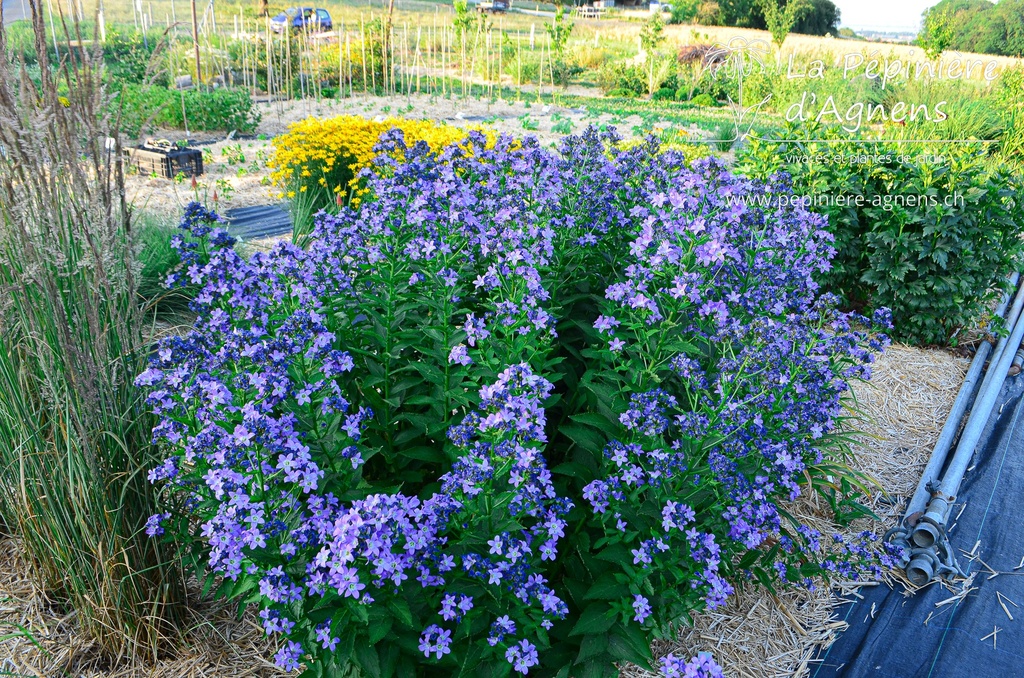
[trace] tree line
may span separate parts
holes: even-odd
[[[1024,0],[1001,0],[997,4],[986,0],[943,0],[923,13],[923,27],[917,41],[934,56],[945,50],[952,50],[1020,57],[1024,55]]]
[[[791,32],[815,35],[838,34],[840,15],[838,7],[830,0],[671,0],[673,21],[677,23],[697,23],[707,25],[732,26],[768,30],[772,30],[777,23],[774,19],[780,12],[792,20]]]

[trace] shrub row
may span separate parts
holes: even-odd
[[[1004,287],[1005,277],[1021,266],[1022,244],[1019,228],[1022,218],[1020,178],[987,155],[983,143],[921,143],[897,141],[850,145],[848,132],[814,125],[792,126],[780,133],[783,143],[753,137],[737,159],[738,170],[761,180],[792,182],[793,194],[806,197],[810,209],[827,217],[837,253],[829,269],[818,275],[823,284],[854,308],[888,307],[893,311],[896,337],[907,342],[946,345],[964,328],[974,327]]]
[[[135,137],[158,128],[173,129],[187,129],[194,131],[253,132],[259,123],[261,115],[255,109],[249,92],[244,89],[219,89],[211,90],[197,89],[178,91],[155,85],[139,85],[124,84],[112,103],[121,112],[120,128],[123,133]]]

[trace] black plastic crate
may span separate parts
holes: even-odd
[[[172,179],[180,173],[187,177],[199,176],[203,174],[203,165],[202,152],[197,149],[176,147],[169,142],[158,142],[148,141],[139,147],[127,150],[131,165],[137,166],[139,174],[146,175],[154,174],[165,178]]]

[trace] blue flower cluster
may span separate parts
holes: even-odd
[[[307,248],[286,244],[245,259],[206,209],[191,204],[176,242],[185,265],[170,283],[197,285],[193,331],[161,341],[150,368],[136,379],[161,420],[153,435],[169,455],[149,476],[166,490],[167,511],[151,519],[146,532],[197,548],[230,595],[260,602],[263,629],[284,639],[275,661],[287,671],[298,666],[437,666],[441,676],[487,663],[521,674],[553,675],[562,666],[652,662],[646,640],[694,610],[723,604],[737,576],[798,582],[819,573],[858,577],[879,567],[869,532],[853,543],[821,536],[790,519],[782,504],[797,497],[816,466],[828,461],[849,380],[868,377],[872,351],[886,343],[867,319],[840,314],[813,281],[833,254],[821,219],[783,200],[778,208],[753,208],[740,198],[781,190],[735,177],[713,159],[688,166],[680,154],[661,152],[655,140],[621,151],[614,135],[590,129],[552,153],[531,140],[500,139],[491,148],[479,134],[436,155],[423,144],[408,148],[398,130],[383,136],[377,163],[362,175],[367,190],[358,207],[320,214]],[[661,662],[667,676],[721,676],[710,657],[683,662],[669,656]],[[589,635],[624,639],[588,645]]]

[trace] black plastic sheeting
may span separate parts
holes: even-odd
[[[971,586],[976,588],[959,601],[935,607],[955,594],[935,581],[909,598],[900,585],[895,590],[884,585],[860,588],[862,599],[839,608],[839,616],[850,624],[828,651],[824,652],[811,676],[818,678],[871,676],[889,678],[1024,678],[1024,567],[1024,482],[1024,375],[1007,379],[963,483],[950,517],[957,517],[949,537],[961,569],[975,576]],[[994,578],[984,564],[1000,574]],[[966,554],[975,553],[973,562]]]
[[[228,223],[227,229],[230,235],[245,240],[251,240],[288,234],[292,233],[292,217],[282,205],[263,205],[251,207],[227,210],[223,215]]]

